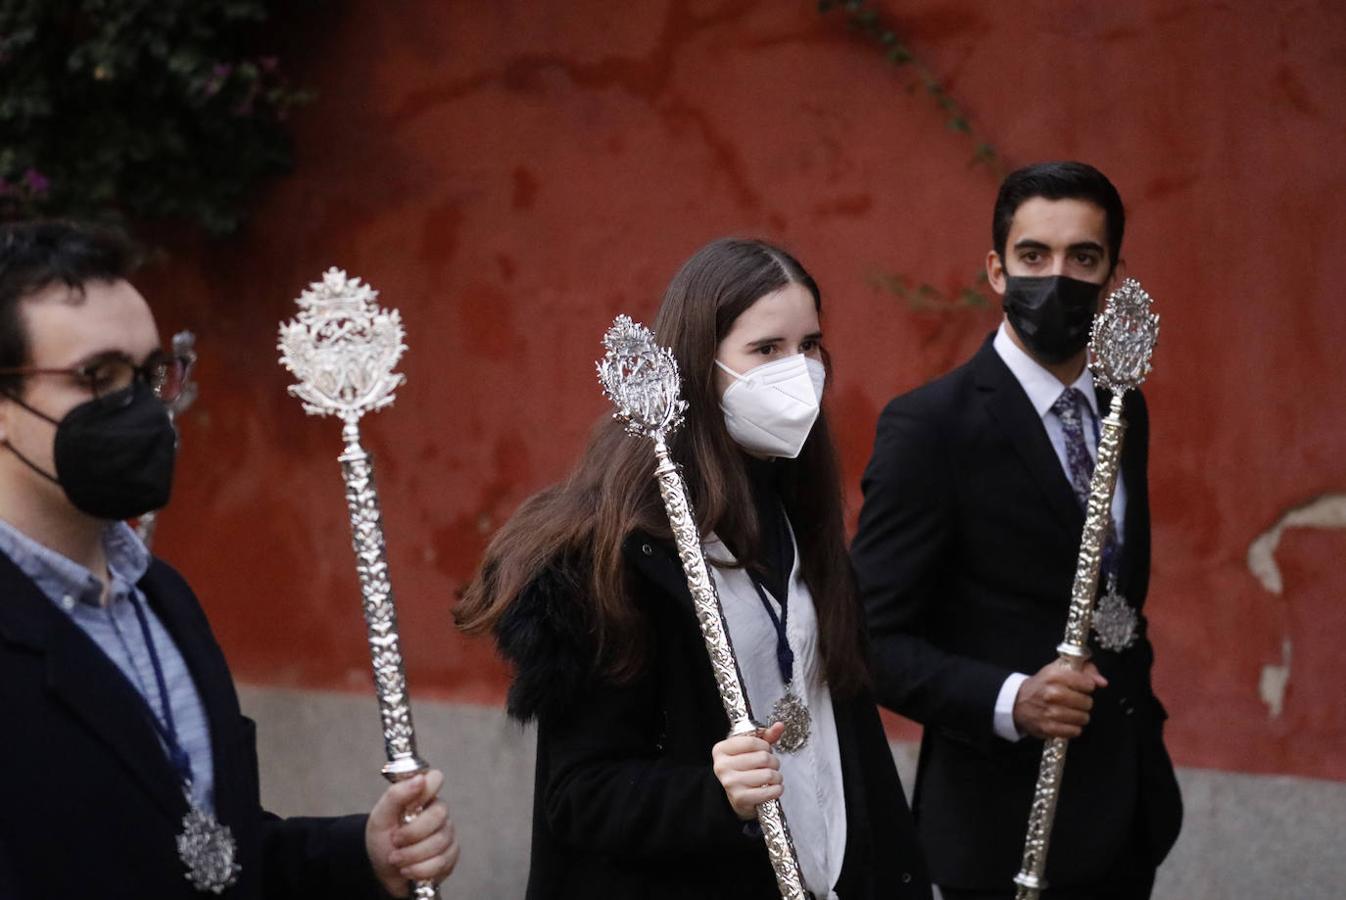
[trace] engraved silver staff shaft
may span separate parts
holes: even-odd
[[[605,336],[606,356],[596,367],[605,393],[615,406],[614,416],[625,423],[628,433],[652,439],[657,464],[654,472],[671,528],[719,693],[734,736],[759,732],[752,715],[717,591],[704,557],[700,535],[681,475],[666,446],[666,436],[680,425],[686,405],[681,399],[677,363],[669,350],[658,347],[651,332],[624,315],[618,317]],[[777,799],[758,806],[757,815],[781,896],[787,900],[805,900],[810,896],[805,889],[783,809]]]
[[[198,391],[196,382],[192,378],[194,366],[197,358],[194,333],[185,330],[174,334],[171,340],[172,351],[174,355],[186,361],[186,371],[178,396],[167,405],[170,421],[175,422],[195,401]],[[159,510],[152,510],[138,518],[135,531],[146,548],[151,546],[155,532]]]
[[[1087,644],[1092,623],[1102,558],[1111,521],[1111,507],[1118,476],[1126,424],[1121,416],[1125,391],[1138,387],[1151,370],[1151,356],[1158,337],[1158,316],[1150,312],[1151,299],[1134,279],[1128,279],[1109,298],[1106,311],[1095,320],[1091,334],[1092,368],[1096,384],[1113,392],[1110,407],[1102,423],[1095,466],[1091,481],[1064,639],[1057,647],[1058,663],[1079,671],[1090,656]],[[1037,900],[1047,884],[1044,877],[1049,846],[1069,740],[1057,737],[1045,741],[1031,806],[1020,872],[1015,876],[1016,900]]]
[[[390,583],[381,513],[371,458],[361,444],[358,425],[348,422],[343,428],[344,451],[339,457],[346,489],[345,493],[352,529],[352,540],[360,585],[374,680],[378,698],[387,762],[380,771],[392,781],[401,780],[427,770],[428,766],[417,753],[393,593]]]
[[[752,718],[746,694],[715,586],[706,566],[699,535],[686,494],[685,485],[661,438],[654,443],[657,462],[655,474],[677,546],[680,560],[693,598],[695,610],[712,669],[733,735],[755,734],[760,730]],[[757,816],[782,897],[797,900],[807,896],[780,800],[772,800],[758,807]]]
[[[1091,483],[1086,519],[1073,587],[1064,641],[1057,647],[1059,663],[1079,671],[1090,656],[1087,646],[1100,570],[1102,550],[1107,535],[1125,428],[1121,415],[1122,394],[1115,394],[1101,428],[1098,457]],[[1065,763],[1068,739],[1053,736],[1045,742],[1031,807],[1020,873],[1016,877],[1016,900],[1036,900],[1045,884],[1044,875],[1050,837]]]
[[[417,753],[380,508],[371,458],[360,442],[359,420],[364,413],[387,407],[405,377],[392,371],[405,348],[399,313],[377,308],[373,289],[333,267],[296,300],[302,310],[295,320],[281,325],[278,347],[282,363],[299,381],[288,388],[310,414],[337,416],[343,420],[341,464],[387,761],[380,771],[391,782],[408,779],[429,769]],[[412,895],[418,900],[437,900],[439,893],[432,882],[414,882]],[[416,808],[403,811],[407,822],[420,811]]]

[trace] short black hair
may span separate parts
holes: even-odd
[[[1013,218],[1020,205],[1036,196],[1050,200],[1077,199],[1091,202],[1104,209],[1110,266],[1115,267],[1119,260],[1125,225],[1125,215],[1121,198],[1113,184],[1097,169],[1085,163],[1073,161],[1053,161],[1034,164],[1017,170],[1007,176],[1000,187],[994,208],[992,229],[993,247],[1003,263],[1006,257],[1006,245]]]
[[[123,233],[111,229],[68,221],[42,220],[0,223],[0,368],[20,367],[28,363],[30,350],[27,332],[19,312],[19,304],[22,299],[55,283],[63,283],[76,290],[89,281],[115,281],[128,277],[140,260],[135,247]],[[23,376],[0,375],[0,392],[10,393],[19,390]]]

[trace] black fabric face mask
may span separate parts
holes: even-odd
[[[5,441],[6,445],[18,458],[41,475],[60,485],[73,506],[93,517],[109,520],[130,519],[165,506],[170,498],[176,455],[177,435],[166,408],[147,384],[137,380],[131,387],[78,405],[57,421],[11,396],[20,407],[57,426],[54,443],[55,476],[43,471]]]
[[[1102,285],[1058,275],[1041,277],[1007,276],[1002,306],[1013,328],[1023,342],[1041,361],[1051,364],[1063,362],[1080,352],[1088,344],[1092,322],[1097,311]]]

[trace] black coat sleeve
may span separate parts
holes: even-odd
[[[1150,424],[1147,402],[1141,390],[1129,391],[1124,400],[1127,428],[1123,448],[1123,469],[1127,487],[1126,540],[1123,550],[1123,559],[1129,576],[1126,591],[1129,596],[1138,600],[1147,599],[1150,580],[1151,552],[1151,521],[1148,485],[1148,457],[1150,438]],[[1161,720],[1167,718],[1167,713],[1154,695],[1151,680],[1155,652],[1149,638],[1149,618],[1141,611],[1139,615],[1140,639],[1135,649],[1141,660],[1137,668],[1142,674],[1145,690],[1150,696]]]
[[[258,793],[258,766],[255,722],[241,713],[226,662],[203,611],[186,581],[170,567],[156,560],[153,580],[146,583],[166,601],[175,602],[171,616],[183,626],[176,635],[181,650],[196,660],[198,673],[209,672],[208,682],[197,681],[203,698],[212,697],[215,714],[224,722],[223,731],[234,736],[226,755],[217,757],[216,803],[237,809],[260,837],[261,892],[265,898],[343,898],[347,900],[386,900],[389,896],[375,877],[365,844],[364,833],[367,816],[282,818],[261,809]]]
[[[282,818],[264,812],[261,826],[262,848],[263,893],[266,898],[348,898],[352,900],[387,900],[389,896],[376,878],[366,850],[364,835],[367,815],[354,815],[331,818],[305,817]]]
[[[892,401],[879,418],[873,454],[861,481],[864,499],[852,552],[864,606],[873,662],[876,696],[882,705],[924,724],[938,726],[977,743],[992,741],[994,705],[1000,688],[1012,671],[983,661],[947,652],[928,640],[929,627],[941,603],[946,602],[947,569],[953,564],[953,544],[956,534],[951,448],[942,436],[938,415],[913,394]]]
[[[538,785],[547,825],[559,842],[594,852],[653,859],[691,854],[749,852],[761,844],[760,838],[750,837],[730,806],[723,789],[713,772],[708,750],[704,764],[679,763],[661,756],[658,747],[658,707],[647,679],[627,685],[600,684],[566,716],[543,717],[539,723],[540,752],[546,753],[547,769],[545,783]]]
[[[16,881],[12,873],[12,866],[10,860],[10,852],[3,841],[0,841],[0,897],[18,897],[19,895]]]
[[[553,837],[560,844],[583,852],[653,859],[708,853],[760,852],[761,840],[747,835],[712,770],[709,746],[702,761],[666,753],[662,706],[658,694],[660,667],[685,665],[679,660],[662,660],[652,641],[648,659],[639,675],[620,683],[601,672],[587,606],[580,601],[585,583],[572,572],[552,570],[540,577],[510,608],[495,632],[501,651],[516,669],[510,692],[510,711],[517,719],[537,719],[539,767],[535,801]]]

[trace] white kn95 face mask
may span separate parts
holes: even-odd
[[[717,366],[735,379],[721,399],[721,407],[730,436],[744,449],[763,456],[797,458],[819,413],[825,378],[825,368],[820,361],[802,354],[794,354],[788,357],[763,364],[741,375],[716,360]]]

